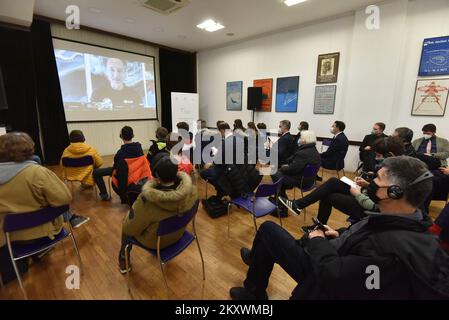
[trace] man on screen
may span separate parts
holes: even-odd
[[[142,98],[138,94],[138,93],[131,88],[125,85],[126,73],[126,64],[121,59],[113,58],[108,58],[106,64],[106,76],[109,82],[108,86],[101,87],[97,89],[92,93],[91,100],[94,103],[100,103],[99,109],[110,109],[114,107],[132,108],[140,106],[142,102]]]

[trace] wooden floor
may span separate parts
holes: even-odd
[[[206,281],[202,282],[201,263],[196,245],[191,245],[186,251],[166,265],[166,273],[170,290],[166,291],[157,259],[137,248],[133,249],[131,257],[133,269],[130,276],[132,289],[130,294],[127,288],[126,276],[121,275],[118,270],[117,259],[122,225],[122,221],[128,210],[126,206],[122,205],[115,194],[111,203],[97,202],[92,191],[76,192],[71,208],[75,213],[90,217],[91,221],[74,231],[79,246],[84,266],[79,290],[70,290],[66,288],[66,266],[78,264],[69,241],[65,242],[65,254],[62,246],[58,246],[40,262],[31,265],[29,271],[23,278],[29,299],[135,299],[220,300],[229,299],[229,289],[234,286],[241,286],[248,268],[241,260],[239,252],[241,247],[251,247],[254,236],[254,228],[251,216],[247,213],[234,209],[231,214],[231,237],[227,237],[227,216],[215,220],[210,218],[201,205],[197,217],[197,230],[205,261]],[[288,299],[296,283],[278,266],[275,266],[268,289],[269,299]],[[305,224],[303,216],[297,217],[290,216],[284,220],[284,227],[293,235],[298,238],[302,236],[299,228]],[[23,299],[17,282],[13,281],[0,291],[0,299]],[[335,210],[328,224],[334,228],[346,226],[346,216]],[[316,215],[318,205],[316,204],[307,209],[306,225],[311,223],[311,217]],[[433,202],[431,211],[433,218],[440,212],[444,203]],[[205,185],[203,181],[197,181],[199,195],[203,198]],[[258,220],[258,224],[271,220],[279,223],[278,219],[269,216]],[[331,176],[332,172],[325,172],[325,179]],[[107,157],[106,163],[111,163],[113,158]],[[213,188],[209,186],[209,194],[213,193]],[[60,174],[59,168],[52,168],[56,172]]]

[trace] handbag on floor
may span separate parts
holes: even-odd
[[[219,198],[216,196],[211,196],[210,198],[206,200],[202,200],[202,203],[204,208],[210,217],[214,218],[218,218],[219,217],[227,214],[227,203],[223,201]]]

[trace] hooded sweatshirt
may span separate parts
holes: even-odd
[[[93,186],[94,184],[92,175],[95,168],[101,167],[103,161],[101,157],[98,153],[96,149],[85,143],[71,143],[70,146],[65,149],[62,158],[80,158],[88,156],[92,156],[94,161],[94,165],[85,167],[77,168],[64,168],[65,177],[69,180],[75,181],[79,181],[86,185]]]
[[[23,213],[33,212],[49,206],[56,207],[69,204],[71,201],[71,196],[70,192],[63,182],[51,171],[43,167],[32,161],[27,161],[19,163],[14,163],[10,162],[0,163],[0,247],[5,245],[6,242],[3,230],[3,222],[6,214]],[[51,238],[60,233],[63,223],[62,215],[53,221],[40,226],[11,233],[11,240],[31,240],[48,236]]]
[[[183,171],[178,174],[178,183],[174,190],[168,190],[165,188],[161,188],[155,180],[146,183],[141,194],[134,204],[133,207],[125,219],[123,226],[123,234],[133,237],[146,247],[150,249],[157,249],[157,230],[161,221],[177,215],[181,215],[192,208],[198,198],[196,187],[193,186],[191,178]],[[176,232],[162,237],[161,240],[161,248],[164,248],[174,243],[180,239],[184,233],[185,227]]]

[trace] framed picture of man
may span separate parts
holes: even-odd
[[[326,54],[319,55],[318,60],[317,77],[317,81],[316,79],[317,84],[323,84],[336,83],[338,79],[339,62],[340,58],[340,53],[332,53]]]

